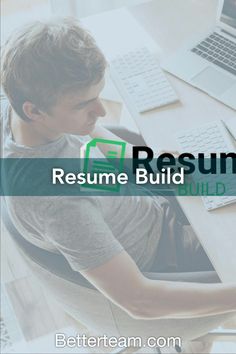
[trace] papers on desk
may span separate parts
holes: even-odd
[[[0,319],[1,333],[0,344],[1,342],[1,350],[0,348],[1,353],[5,353],[14,352],[14,345],[20,343],[25,343],[24,338],[19,326],[18,321],[16,317],[13,309],[8,297],[5,287],[3,283],[1,283],[1,315]]]
[[[104,13],[89,17],[81,20],[83,24],[92,34],[108,60],[112,59],[118,55],[126,52],[134,48],[141,47],[145,42],[145,46],[154,52],[161,52],[161,50],[154,41],[143,28],[135,19],[127,9],[121,7],[121,9],[109,11]]]

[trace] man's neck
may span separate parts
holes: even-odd
[[[14,141],[18,144],[30,147],[34,147],[46,144],[53,141],[58,139],[61,135],[53,133],[47,130],[47,132],[44,126],[33,121],[31,122],[27,122],[22,119],[11,109],[10,122],[10,126]]]

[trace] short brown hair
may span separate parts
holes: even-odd
[[[2,86],[13,108],[20,117],[27,120],[22,108],[24,101],[30,101],[35,104],[38,108],[47,110],[64,94],[74,90],[84,89],[98,82],[103,78],[106,65],[104,56],[92,37],[86,30],[81,27],[77,20],[70,18],[65,18],[47,22],[38,21],[24,27],[9,38],[4,47],[2,65]]]

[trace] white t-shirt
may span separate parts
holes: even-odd
[[[44,249],[63,254],[73,269],[78,271],[96,267],[104,263],[123,250],[127,251],[142,271],[148,271],[154,261],[160,239],[164,217],[164,210],[161,205],[166,201],[162,197],[138,196],[121,196],[111,197],[105,196],[73,197],[60,196],[56,197],[5,197],[11,217],[16,227],[26,240]],[[4,157],[11,158],[34,158],[65,157],[75,158],[79,156],[79,149],[82,143],[80,137],[72,135],[65,135],[57,140],[44,145],[33,148],[16,144],[13,140],[9,124],[10,107],[6,99],[2,113],[4,144]],[[24,175],[23,170],[18,173]]]

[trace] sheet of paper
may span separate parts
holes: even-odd
[[[112,59],[116,55],[144,45],[154,52],[162,51],[144,29],[135,19],[127,9],[122,8],[116,10],[110,11],[86,18],[81,20],[83,25],[90,31],[95,38],[98,44],[108,59]],[[109,27],[111,31],[107,31]]]

